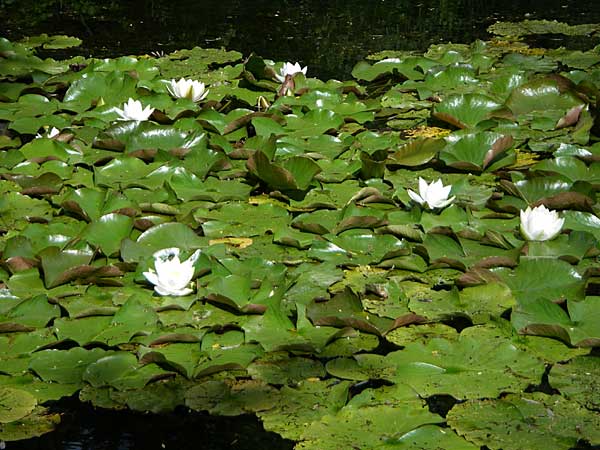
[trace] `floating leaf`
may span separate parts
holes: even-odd
[[[444,162],[450,166],[465,170],[474,170],[479,171],[487,169],[485,168],[495,169],[512,163],[514,158],[514,154],[510,153],[499,161],[497,157],[512,147],[513,141],[512,137],[491,132],[480,132],[478,133],[470,133],[455,137],[447,138],[448,143],[444,149],[440,153],[440,157]],[[492,164],[495,160],[496,164]]]
[[[549,375],[549,381],[552,387],[557,390],[569,400],[574,400],[586,408],[592,410],[597,410],[600,406],[600,388],[599,381],[600,365],[595,357],[589,356],[580,356],[572,359],[566,363],[553,365]]]
[[[478,445],[486,445],[491,449],[518,450],[525,448],[533,450],[544,450],[550,448],[559,450],[572,448],[580,439],[584,439],[594,445],[600,442],[600,420],[596,414],[583,408],[576,403],[570,402],[559,396],[551,396],[540,393],[518,395],[510,394],[501,399],[483,400],[471,400],[453,407],[447,417],[449,425],[461,435]]]
[[[0,423],[4,424],[16,421],[23,418],[33,411],[37,403],[36,397],[27,392],[22,390],[6,387],[0,387]],[[0,433],[2,432],[2,428],[0,426]]]

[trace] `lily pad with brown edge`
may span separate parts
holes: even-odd
[[[448,165],[462,170],[475,171],[479,171],[488,170],[492,171],[507,165],[514,163],[515,157],[514,151],[510,150],[513,145],[513,137],[492,132],[484,131],[485,132],[456,133],[446,138],[447,142],[446,146],[440,153],[440,158]]]
[[[250,157],[247,162],[247,166],[250,171],[273,189],[288,190],[298,190],[302,191],[307,189],[315,175],[319,173],[322,169],[312,159],[301,156],[297,156],[284,159],[280,162],[270,162],[264,153],[260,151],[256,151]]]
[[[9,309],[1,316],[0,323],[0,328],[4,331],[17,331],[28,329],[43,328],[47,326],[51,320],[60,316],[60,309],[58,305],[49,303],[47,295],[36,295],[36,296],[26,299],[15,305]]]
[[[583,100],[573,91],[571,82],[564,78],[558,76],[556,77],[544,77],[538,78],[516,87],[506,101],[506,105],[514,115],[518,117],[535,111],[540,112],[555,110],[559,110],[565,113],[572,108],[584,104]]]
[[[435,105],[433,113],[433,116],[450,124],[459,128],[473,128],[483,121],[490,118],[492,112],[500,108],[500,104],[490,97],[482,94],[464,94],[462,95],[454,95],[446,97],[441,103]]]
[[[347,327],[355,328],[359,330],[377,335],[381,335],[393,326],[393,320],[388,318],[384,318],[374,315],[370,315],[364,311],[360,299],[351,289],[347,288],[344,291],[337,294],[325,301],[319,300],[314,300],[307,306],[307,316],[315,326],[321,326],[326,325],[340,328]]]

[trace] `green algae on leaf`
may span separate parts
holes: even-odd
[[[454,406],[448,415],[448,424],[458,433],[478,445],[484,444],[492,449],[518,450],[525,447],[532,450],[557,449],[570,449],[581,439],[588,441],[592,445],[596,445],[600,440],[600,420],[595,413],[584,408],[557,395],[552,396],[540,393],[531,394],[510,394],[501,399],[473,400]]]
[[[553,366],[549,375],[549,381],[552,387],[556,389],[568,399],[574,400],[588,409],[593,410],[597,410],[600,406],[600,387],[598,384],[598,373],[600,370],[600,366],[595,358],[590,356],[579,356],[570,360],[565,363],[557,364]]]

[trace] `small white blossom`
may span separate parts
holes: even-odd
[[[307,71],[307,66],[303,67],[297,62],[293,64],[289,62],[285,62],[280,70],[279,74],[274,75],[280,82],[284,82],[287,75],[294,75],[297,73],[303,73],[305,76]]]
[[[194,265],[200,255],[199,249],[186,260],[181,262],[179,257],[180,253],[180,249],[175,247],[173,248],[166,248],[158,251],[153,254],[154,260],[154,269],[150,268],[148,272],[142,272],[146,279],[154,285],[154,289],[159,295],[182,296],[190,294],[194,290],[189,286],[195,271]]]
[[[399,58],[387,58],[376,62],[375,64],[390,63],[400,63],[403,61]]]
[[[155,109],[149,106],[144,108],[141,102],[137,100],[131,98],[123,105],[123,109],[116,109],[116,112],[120,115],[120,120],[129,120],[144,121],[148,119]]]
[[[172,78],[167,86],[168,90],[173,97],[180,98],[187,98],[195,102],[200,102],[207,96],[209,92],[206,88],[205,84],[195,80],[181,78],[177,81]]]
[[[36,134],[36,139],[39,138],[47,138],[51,139],[59,135],[60,134],[60,130],[54,127],[53,127],[44,134],[39,134],[41,133]]]
[[[412,200],[429,209],[444,208],[454,201],[455,196],[448,198],[452,185],[444,186],[440,178],[429,185],[423,178],[419,177],[419,194],[407,188],[407,193]]]
[[[528,206],[525,211],[520,210],[520,221],[521,219],[520,229],[522,234],[527,240],[534,241],[543,241],[552,239],[559,234],[564,224],[565,219],[560,217],[557,211],[548,210],[543,204],[532,209]]]

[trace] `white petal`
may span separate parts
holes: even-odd
[[[543,204],[532,209],[529,207],[524,211],[520,211],[520,221],[521,219],[520,229],[523,236],[528,240],[544,241],[552,239],[559,234],[564,224],[564,218],[560,218],[558,212],[547,209]]]
[[[157,251],[153,253],[153,258],[156,259],[154,260],[159,259],[163,260],[170,259],[173,257],[177,257],[179,260],[180,250],[180,249],[176,247],[171,247],[169,248],[165,248]]]
[[[147,272],[143,272],[144,277],[151,283],[154,285],[158,284],[158,278],[156,274],[153,269],[151,269]]]
[[[407,192],[410,198],[417,203],[422,205],[424,202],[423,198],[417,194],[413,191],[409,189],[407,189]]]
[[[453,196],[452,197],[446,200],[442,200],[438,201],[435,205],[430,205],[434,208],[443,208],[447,206],[452,203],[455,199],[457,197]]]
[[[166,296],[182,296],[187,295],[193,292],[193,290],[189,288],[180,289],[178,290],[174,290],[162,287],[162,286],[157,285],[154,289],[159,295]]]
[[[418,184],[419,182],[419,193],[422,198],[425,196],[428,189],[428,183],[423,178],[419,177]]]

